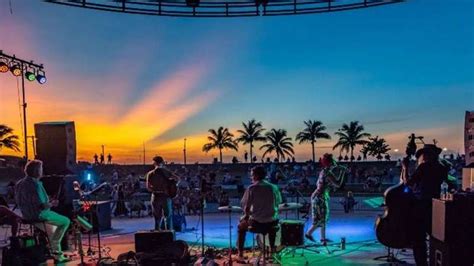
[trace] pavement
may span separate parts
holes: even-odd
[[[387,262],[373,259],[379,256],[383,256],[387,254],[386,248],[375,240],[374,224],[379,211],[360,211],[347,214],[340,211],[332,211],[327,230],[327,237],[333,241],[326,247],[306,241],[307,248],[284,249],[281,253],[281,265],[394,265]],[[149,217],[137,218],[112,218],[112,229],[101,232],[101,244],[105,254],[115,259],[120,254],[130,251],[134,251],[134,232],[153,229],[154,223],[153,218]],[[227,213],[211,213],[204,216],[204,237],[205,249],[211,248],[220,252],[215,260],[221,266],[226,261],[224,249],[228,248],[230,243],[234,249],[237,234],[236,230],[240,215],[232,213],[230,236],[229,235],[229,219]],[[201,225],[199,216],[186,216],[187,226],[185,232],[176,232],[176,239],[186,241],[190,247],[192,255],[199,255],[201,248]],[[397,258],[404,260],[409,265],[414,263],[411,251],[395,250]],[[281,220],[296,220],[295,214],[290,213],[287,218],[285,214],[281,215]],[[246,247],[252,247],[252,234],[247,234]],[[93,249],[97,250],[97,236],[93,235],[91,242]],[[79,261],[77,256],[74,261],[62,265],[78,265]],[[341,250],[341,238],[345,238],[346,242],[345,250]],[[88,238],[84,235],[83,240],[84,249],[87,250]],[[310,220],[299,219],[305,223],[305,230],[310,226]],[[3,236],[8,228],[0,228],[0,236]],[[93,256],[84,258],[86,262],[93,262]],[[320,239],[319,230],[314,235],[314,239]],[[247,256],[252,259],[252,252],[248,251]],[[281,236],[277,236],[278,245]],[[47,265],[54,265],[49,261]],[[231,236],[232,241],[228,242]]]

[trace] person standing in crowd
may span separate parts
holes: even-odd
[[[244,160],[246,164],[248,160],[248,154],[246,150],[244,154]]]
[[[111,154],[109,153],[107,157],[107,163],[110,164],[112,163],[112,158],[113,158]]]
[[[49,209],[54,206],[58,206],[58,200],[50,200],[42,183],[40,180],[43,174],[43,169],[42,162],[38,160],[32,160],[25,165],[25,177],[18,181],[15,188],[15,199],[24,219],[32,221],[43,221],[47,225],[45,229],[42,222],[34,224],[39,228],[47,232],[50,240],[50,246],[56,261],[59,262],[64,262],[69,260],[63,255],[61,247],[61,241],[70,224],[70,219]]]
[[[11,227],[11,235],[12,237],[16,237],[18,232],[18,228],[21,221],[21,217],[20,217],[11,210],[10,210],[7,202],[1,195],[0,197],[0,225],[10,225]]]
[[[146,181],[147,189],[152,192],[151,199],[153,214],[155,221],[155,230],[160,230],[162,227],[162,223],[163,221],[164,228],[171,229],[173,228],[172,219],[172,203],[169,193],[170,195],[169,179],[171,178],[177,181],[179,180],[179,177],[168,170],[164,168],[164,159],[160,156],[155,156],[153,160],[155,168],[151,171],[147,173],[146,177]]]
[[[104,159],[105,161],[104,155],[105,154],[100,154],[100,164],[104,164]]]
[[[94,157],[94,164],[97,164],[95,165],[99,164],[98,158],[99,158],[97,154],[94,154],[93,159]]]
[[[238,261],[242,262],[245,260],[243,255],[244,249],[245,236],[249,226],[256,227],[269,226],[273,227],[278,225],[278,207],[282,200],[279,188],[265,180],[267,174],[265,168],[261,166],[256,166],[251,171],[252,183],[246,190],[241,201],[241,205],[244,212],[244,215],[238,226],[238,237],[237,241],[238,253]],[[269,241],[272,252],[275,252],[275,247],[276,231],[269,230]]]
[[[332,169],[337,165],[331,154],[325,153],[320,161],[322,169],[319,175],[317,182],[317,186],[315,190],[311,195],[312,215],[313,222],[311,226],[305,234],[306,238],[314,242],[316,242],[312,235],[317,229],[317,228],[321,228],[321,242],[323,245],[327,245],[328,240],[326,237],[326,226],[329,219],[329,195],[331,187],[340,187],[341,185],[336,179],[336,178],[332,172]]]
[[[445,180],[448,184],[448,169],[440,163],[439,156],[442,150],[435,145],[431,144],[425,144],[424,147],[416,151],[415,157],[417,157],[418,165],[411,178],[408,174],[408,160],[402,160],[402,170],[406,174],[401,176],[409,177],[407,180],[403,180],[413,191],[415,195],[415,201],[412,212],[413,221],[412,225],[414,239],[413,250],[415,261],[417,266],[427,266],[427,253],[426,236],[431,234],[432,212],[432,198],[440,198],[440,189],[441,185]]]
[[[115,208],[114,215],[117,217],[128,214],[128,211],[125,204],[125,198],[124,189],[122,184],[118,185],[116,194],[117,200],[116,206]]]

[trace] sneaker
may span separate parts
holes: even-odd
[[[306,234],[305,233],[305,237],[309,240],[313,242],[317,242],[316,241],[313,237],[312,235]]]
[[[57,254],[53,254],[54,259],[55,263],[63,263],[71,261],[71,259],[63,255],[65,254],[62,253],[55,253]]]

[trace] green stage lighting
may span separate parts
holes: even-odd
[[[31,71],[27,71],[25,74],[25,78],[26,76],[27,80],[32,81],[36,80],[36,75],[32,72]]]

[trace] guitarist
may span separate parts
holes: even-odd
[[[146,188],[152,193],[151,198],[151,202],[155,223],[155,230],[168,229],[173,229],[172,218],[172,203],[171,199],[176,196],[176,181],[180,178],[168,170],[164,168],[164,159],[160,156],[155,156],[153,160],[155,168],[146,174]]]

